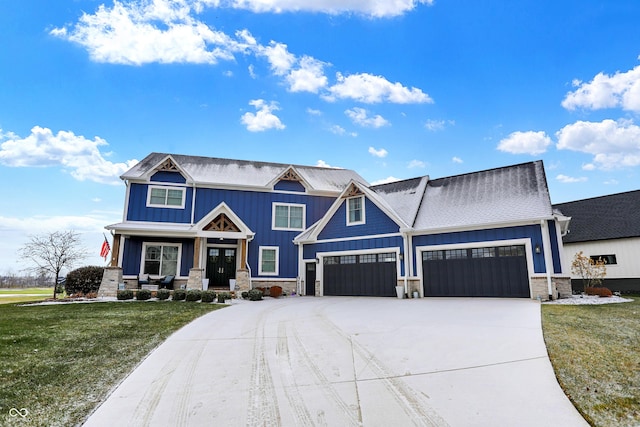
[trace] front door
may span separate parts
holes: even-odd
[[[316,270],[316,264],[317,263],[313,262],[306,263],[305,286],[305,295],[310,296],[315,296],[315,292]]]
[[[229,279],[235,279],[236,269],[236,248],[208,248],[206,277],[209,279],[209,287],[214,288],[229,288]]]

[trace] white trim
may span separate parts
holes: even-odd
[[[147,194],[146,207],[158,208],[181,209],[185,209],[186,188],[188,187],[183,186],[179,187],[175,186],[161,185],[147,185]],[[165,204],[151,204],[151,194],[153,189],[159,189],[166,190],[165,197]],[[170,205],[166,204],[168,197],[168,190],[181,191],[182,195],[181,200],[181,205]]]
[[[434,235],[453,232],[457,232],[479,230],[498,229],[534,225],[539,225],[541,220],[554,220],[553,215],[548,217],[540,218],[533,218],[528,220],[524,220],[509,222],[498,222],[474,224],[428,229],[412,229],[400,230],[414,236],[419,236]]]
[[[520,239],[497,240],[450,244],[417,246],[415,249],[415,262],[420,285],[419,290],[422,297],[424,296],[424,275],[422,269],[422,252],[426,251],[439,250],[462,249],[485,247],[493,247],[515,245],[524,245],[527,265],[528,280],[529,284],[530,298],[533,298],[531,279],[535,274],[532,245],[530,238],[518,238]]]
[[[259,246],[258,274],[260,276],[279,276],[279,246]],[[265,272],[262,270],[262,266],[263,250],[275,250],[275,272]]]
[[[125,180],[125,184],[126,188],[125,195],[124,207],[122,221],[124,222],[127,220],[128,216],[129,209],[130,195],[130,191],[131,187],[129,182]]]
[[[366,214],[365,205],[366,201],[364,195],[360,195],[351,197],[345,199],[346,209],[346,226],[353,226],[366,224]],[[350,200],[361,199],[361,208],[360,206],[361,214],[361,218],[359,221],[355,221],[351,222],[350,219]]]
[[[297,242],[297,244],[301,243],[304,245],[309,245],[325,243],[329,243],[346,241],[359,240],[375,239],[393,237],[402,237],[402,233],[388,233],[386,234],[368,235],[349,237],[318,240],[311,241]]]
[[[297,203],[277,202],[272,202],[272,219],[271,224],[272,230],[279,231],[304,231],[306,228],[306,205]],[[302,225],[300,228],[286,227],[276,227],[276,208],[279,206],[290,208],[288,210],[288,223],[290,224],[291,220],[290,207],[297,207],[302,208]]]
[[[324,257],[334,256],[357,255],[375,254],[382,253],[396,253],[396,281],[402,277],[401,274],[400,255],[401,251],[399,247],[394,246],[395,247],[368,249],[354,250],[338,251],[316,252],[316,258],[320,260],[316,267],[316,281],[320,281],[319,292],[319,296],[324,296],[324,280],[323,275]]]
[[[146,250],[147,246],[177,246],[178,250],[176,268],[176,272],[175,277],[180,276],[181,268],[182,247],[182,243],[162,242],[153,242],[143,241],[141,253],[141,257],[140,268],[139,267],[140,274],[145,274],[144,271],[146,255]],[[160,268],[158,275],[161,275],[162,260],[161,259]]]

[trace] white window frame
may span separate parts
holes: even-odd
[[[149,185],[147,192],[147,199],[146,206],[149,207],[163,208],[178,209],[184,209],[185,207],[186,189],[183,187],[163,186],[153,185]],[[161,189],[166,190],[165,197],[165,204],[151,204],[151,199],[152,189]],[[181,205],[167,205],[168,190],[174,190],[181,191],[182,195]]]
[[[143,242],[142,248],[140,268],[140,274],[151,274],[145,271],[146,252],[148,246],[162,246],[160,247],[168,246],[177,247],[178,249],[176,267],[176,277],[180,276],[181,269],[182,243],[160,242]],[[159,274],[152,274],[154,276],[162,277],[162,257],[160,260]]]
[[[287,203],[277,202],[272,202],[272,230],[293,231],[304,231],[306,227],[306,205],[302,204]],[[300,228],[296,227],[280,227],[276,226],[276,211],[277,207],[285,207],[289,208],[288,221],[289,225],[291,221],[290,208],[295,207],[302,208],[302,223]]]
[[[363,194],[358,196],[352,197],[346,199],[346,222],[347,226],[366,224],[365,207],[365,198]],[[358,199],[358,197],[361,201],[361,221],[350,221],[350,200]]]
[[[279,276],[279,246],[259,246],[259,259],[258,270],[259,268],[258,274],[264,276]],[[263,271],[263,252],[266,250],[275,250],[275,271],[271,272],[267,271],[267,272]]]

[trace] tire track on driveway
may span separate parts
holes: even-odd
[[[371,369],[382,383],[393,399],[398,403],[400,407],[415,425],[429,427],[448,427],[449,425],[424,399],[421,394],[415,391],[387,367],[378,357],[355,340],[354,337],[347,334],[326,316],[322,307],[317,307],[316,312],[325,325],[343,340],[347,342],[352,347],[352,351],[368,363],[366,367]],[[358,381],[356,376],[355,381],[357,387]]]

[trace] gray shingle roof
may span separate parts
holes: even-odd
[[[235,186],[266,187],[275,179],[292,166],[307,183],[317,191],[340,192],[352,180],[367,184],[366,180],[352,170],[262,162],[170,154],[180,168],[188,174],[197,184],[211,184]],[[129,180],[143,179],[149,171],[155,167],[169,155],[165,153],[152,153],[120,177]]]
[[[424,198],[414,224],[416,230],[431,230],[533,220],[552,217],[552,209],[542,161],[536,161],[516,165],[432,180],[428,182]]]
[[[428,182],[428,176],[415,178],[369,187],[378,195],[387,202],[387,203],[407,225],[411,226],[414,222]]]
[[[635,237],[640,237],[640,190],[626,192],[553,205],[555,209],[559,209],[563,214],[572,218],[569,228],[569,232],[563,239],[564,243],[569,243]]]

